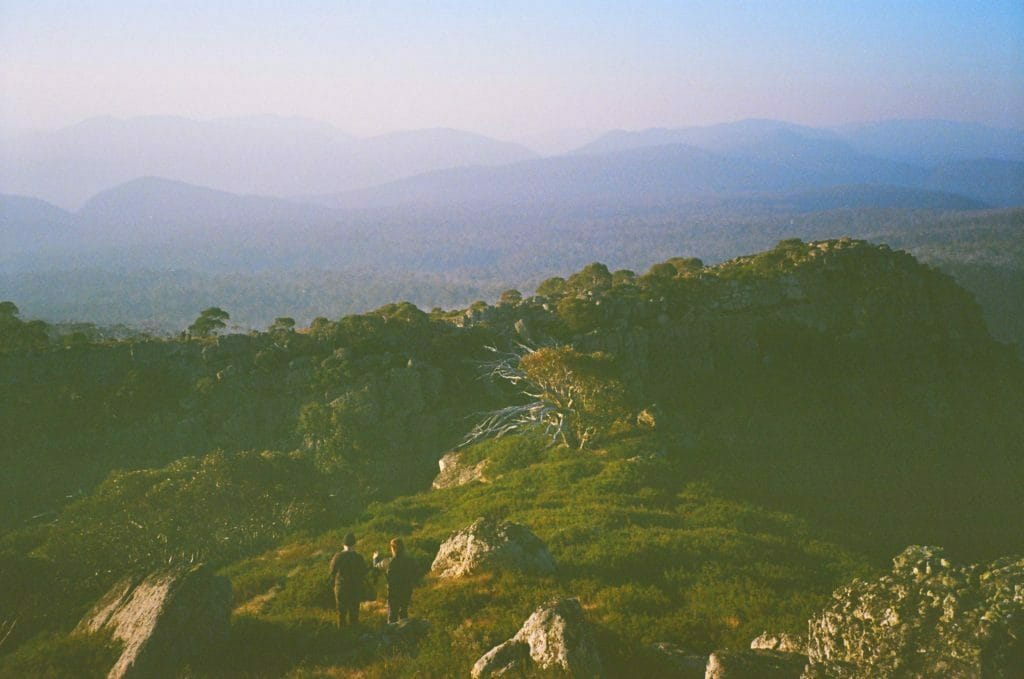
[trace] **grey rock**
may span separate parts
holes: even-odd
[[[555,572],[556,565],[545,544],[525,526],[508,522],[500,522],[490,519],[480,518],[469,526],[455,533],[441,545],[430,570],[437,576],[443,578],[455,578],[486,571],[509,570],[537,574],[550,574]]]
[[[227,578],[216,576],[208,566],[199,565],[173,568],[153,573],[143,578],[128,578],[118,583],[101,598],[79,624],[75,631],[93,632],[109,629],[114,639],[123,642],[123,651],[108,675],[108,679],[174,676],[182,665],[227,637],[230,623],[231,603],[231,586]]]
[[[857,580],[833,593],[833,604],[809,622],[809,667],[805,677],[864,678],[886,676],[898,677],[1001,678],[1019,677],[1024,664],[1024,557],[1004,558],[988,565],[954,566],[937,547],[910,546],[895,558],[892,572],[873,582]]]
[[[473,677],[499,676],[527,672],[532,669],[562,671],[568,676],[591,679],[605,676],[595,641],[585,618],[582,607],[577,599],[570,598],[550,602],[538,608],[524,623],[515,636],[491,650],[476,662],[473,669]]]
[[[806,666],[807,660],[806,656],[793,653],[782,653],[775,651],[743,650],[739,651],[716,651],[709,656],[704,679],[799,679]]]
[[[443,489],[456,487],[479,481],[485,481],[484,472],[488,460],[482,460],[475,464],[470,465],[461,463],[462,451],[450,451],[441,457],[438,462],[439,468],[439,473],[432,483],[433,489]]]

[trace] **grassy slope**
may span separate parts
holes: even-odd
[[[742,647],[764,629],[799,631],[836,585],[868,570],[865,560],[837,546],[793,516],[722,498],[699,481],[673,443],[650,433],[623,434],[605,448],[586,453],[547,448],[542,438],[518,437],[481,444],[467,454],[489,458],[491,483],[423,493],[368,508],[357,524],[295,541],[224,569],[233,581],[237,606],[231,652],[217,654],[231,665],[215,665],[212,674],[231,671],[302,676],[339,676],[357,670],[361,676],[453,676],[465,674],[480,655],[512,635],[535,607],[556,594],[578,596],[595,625],[605,662],[616,677],[645,668],[644,645],[665,640],[704,652],[723,646]],[[413,614],[431,622],[431,631],[418,647],[379,648],[378,628],[384,623],[381,602],[363,605],[368,632],[339,636],[332,626],[333,613],[326,575],[327,562],[347,529],[356,530],[363,553],[383,548],[390,536],[403,536],[425,571],[443,538],[481,516],[495,516],[530,526],[545,541],[560,567],[556,576],[542,577],[505,573],[444,582],[428,576],[414,595]]]

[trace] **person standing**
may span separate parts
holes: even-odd
[[[387,584],[388,623],[394,623],[408,618],[408,611],[413,587],[417,579],[417,570],[414,562],[406,555],[403,541],[399,538],[394,538],[389,543],[391,558],[382,558],[378,552],[374,552],[372,562],[374,567],[385,571]]]
[[[342,550],[334,555],[330,563],[330,570],[337,612],[337,624],[340,630],[347,623],[354,626],[358,624],[360,602],[363,597],[367,567],[363,557],[355,551],[356,538],[353,532],[349,532],[344,537]]]

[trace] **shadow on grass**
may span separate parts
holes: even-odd
[[[296,615],[262,618],[244,615],[234,617],[228,640],[195,664],[192,675],[197,678],[210,679],[217,677],[282,677],[303,666],[316,665],[329,666],[348,672],[354,672],[379,658],[380,633],[378,621],[374,619],[355,627],[339,630],[329,618]]]

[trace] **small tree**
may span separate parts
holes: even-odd
[[[546,279],[539,284],[536,290],[536,294],[548,298],[560,298],[564,292],[565,286],[565,279],[557,276]]]
[[[272,333],[282,332],[286,333],[289,332],[293,332],[297,321],[290,317],[278,317],[268,329]]]
[[[502,305],[517,306],[522,300],[522,295],[518,290],[510,289],[502,292],[499,297],[498,304]]]
[[[195,337],[207,337],[226,327],[226,322],[230,317],[229,313],[218,307],[209,307],[201,312],[199,316],[193,324],[189,326],[188,331],[189,335]]]
[[[566,346],[528,350],[525,355],[506,354],[490,366],[491,374],[521,387],[522,393],[530,399],[527,403],[503,408],[488,414],[466,437],[463,446],[485,438],[504,436],[510,433],[518,433],[530,427],[541,425],[553,440],[573,448],[583,449],[606,432],[614,421],[629,414],[627,391],[612,357],[601,352],[585,354]]]

